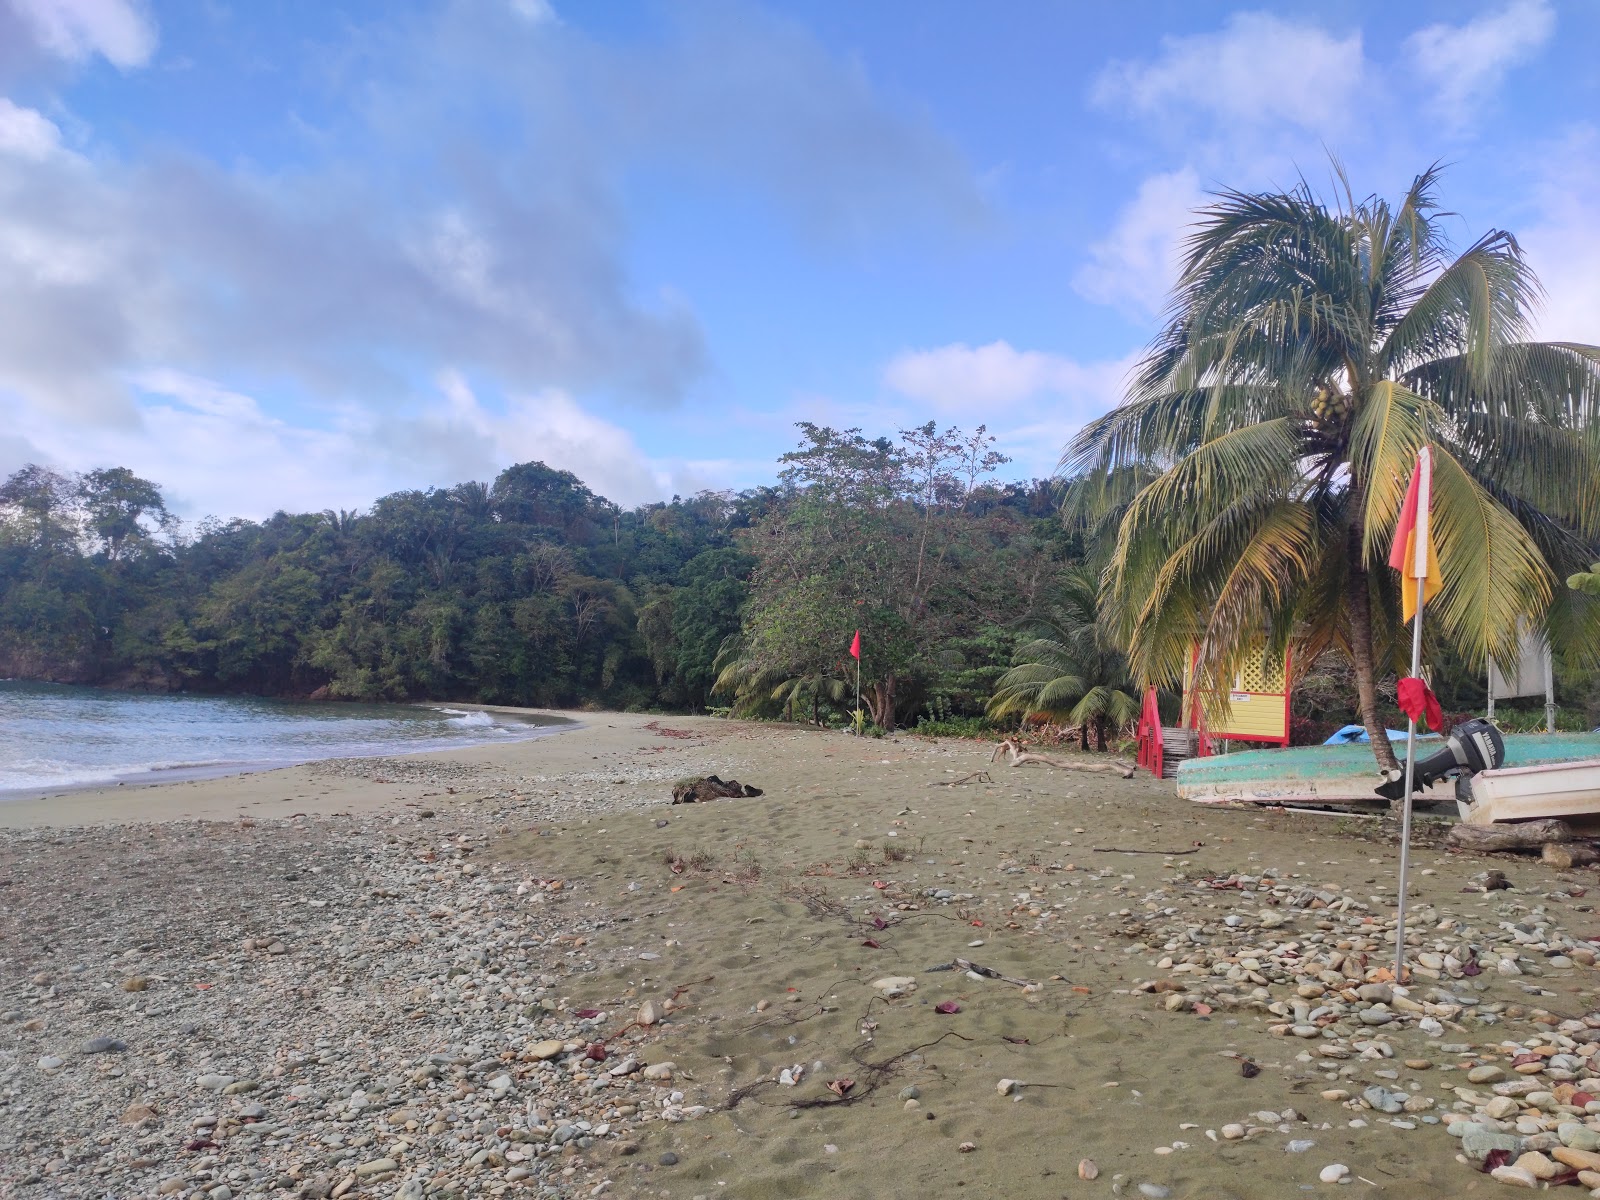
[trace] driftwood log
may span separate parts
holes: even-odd
[[[1451,828],[1446,840],[1454,847],[1478,852],[1523,851],[1538,851],[1548,845],[1559,845],[1576,841],[1578,837],[1568,823],[1555,819],[1541,819],[1532,821],[1513,823],[1498,823],[1486,826],[1459,824]]]
[[[1016,741],[1008,738],[999,743],[991,757],[992,762],[1004,752],[1011,766],[1040,765],[1063,769],[1119,774],[1124,778],[1132,778],[1136,771],[1136,765],[1120,758],[1113,758],[1103,763],[1057,760],[1022,750]]]
[[[1542,847],[1541,856],[1543,863],[1561,870],[1594,865],[1600,862],[1600,851],[1593,844],[1582,842],[1572,842],[1563,844],[1547,843]]]

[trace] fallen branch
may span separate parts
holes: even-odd
[[[1119,848],[1110,847],[1102,848],[1092,848],[1092,852],[1101,853],[1148,854],[1167,856],[1186,855],[1197,853],[1200,847],[1194,847],[1182,850],[1168,851],[1149,849]]]
[[[1041,765],[1064,769],[1119,774],[1124,778],[1132,778],[1137,769],[1136,765],[1121,759],[1112,759],[1105,763],[1058,760],[1023,751],[1014,739],[1006,739],[999,743],[991,757],[992,763],[1005,751],[1010,766]]]
[[[964,785],[970,782],[978,782],[988,784],[994,782],[986,771],[980,770],[957,780],[947,781],[938,781],[931,783],[928,787],[955,787]]]

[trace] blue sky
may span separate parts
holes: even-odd
[[[1546,284],[1545,335],[1600,342],[1600,6],[1585,0],[1235,5],[1185,3],[658,3],[468,0],[302,3],[297,0],[0,0],[0,474],[32,460],[72,469],[124,464],[161,483],[184,517],[359,506],[396,489],[490,478],[507,463],[540,457],[623,503],[768,481],[802,418],[884,432],[929,418],[997,433],[1018,477],[1049,473],[1072,430],[1116,401],[1123,376],[1155,329],[1183,229],[1209,189],[1329,182],[1329,153],[1339,155],[1358,190],[1395,194],[1435,158],[1450,162],[1444,193],[1463,245],[1491,226],[1516,232]]]

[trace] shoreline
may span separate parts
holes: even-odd
[[[554,719],[553,724],[526,723],[531,732],[498,741],[467,742],[413,750],[400,745],[390,751],[277,762],[216,763],[147,768],[135,773],[106,780],[44,787],[0,790],[0,828],[77,824],[138,823],[179,819],[220,819],[228,807],[230,788],[208,788],[182,799],[199,811],[176,808],[177,798],[159,794],[155,803],[129,812],[128,802],[152,792],[193,785],[270,776],[275,781],[279,772],[313,773],[322,764],[417,758],[442,758],[487,748],[511,748],[583,728],[583,712],[467,703],[418,702],[412,706],[459,712],[483,711]],[[266,781],[257,789],[245,788],[237,798],[239,804],[258,808],[263,800],[253,792],[278,790]],[[308,785],[306,778],[296,777],[285,782],[288,788]],[[65,809],[72,817],[58,820],[57,808]]]

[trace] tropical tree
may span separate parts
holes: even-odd
[[[930,423],[901,431],[897,441],[800,422],[803,444],[783,457],[782,494],[743,538],[755,562],[743,625],[743,648],[752,677],[811,680],[812,699],[825,678],[843,676],[850,667],[845,652],[858,628],[863,638],[862,703],[880,729],[894,730],[907,689],[925,680],[937,667],[937,654],[952,637],[966,633],[983,613],[993,574],[988,568],[1002,549],[985,537],[992,530],[966,505],[981,481],[1007,461],[982,426],[969,435]]]
[[[1064,456],[1064,466],[1101,505],[1127,504],[1102,596],[1139,681],[1177,685],[1193,645],[1202,692],[1224,707],[1232,678],[1263,640],[1280,649],[1293,638],[1304,666],[1330,646],[1349,653],[1362,717],[1381,764],[1395,764],[1378,710],[1378,681],[1403,655],[1396,582],[1383,563],[1417,449],[1433,446],[1433,528],[1444,588],[1428,611],[1428,627],[1474,664],[1515,659],[1519,617],[1557,624],[1573,615],[1555,581],[1588,563],[1600,529],[1600,348],[1528,340],[1540,288],[1513,235],[1494,229],[1456,255],[1448,245],[1432,167],[1417,177],[1398,205],[1354,197],[1341,172],[1341,199],[1330,207],[1304,183],[1287,193],[1223,192],[1197,216],[1165,325],[1134,374],[1123,403],[1082,431]],[[1154,468],[1155,478],[1142,483],[1133,467]]]
[[[1040,716],[1080,726],[1083,747],[1088,750],[1090,729],[1094,729],[1099,750],[1107,750],[1106,727],[1121,728],[1136,718],[1140,707],[1138,691],[1128,675],[1126,660],[1113,644],[1097,609],[1098,584],[1094,572],[1082,566],[1066,571],[1048,618],[1034,624],[1033,636],[1016,649],[1012,668],[1001,676],[987,708],[991,716]]]

